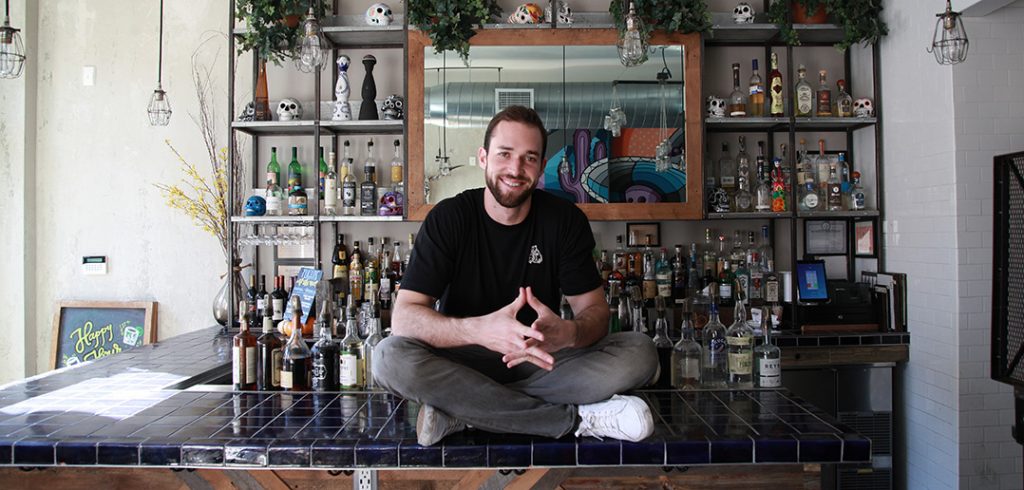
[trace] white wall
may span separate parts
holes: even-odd
[[[971,45],[967,61],[953,68],[956,154],[958,272],[959,306],[959,451],[961,488],[1021,488],[1021,446],[1012,439],[1011,429],[1014,414],[1012,388],[990,379],[990,349],[992,260],[993,156],[1024,150],[1024,40],[1024,0],[982,17],[964,18]]]

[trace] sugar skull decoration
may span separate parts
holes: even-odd
[[[238,117],[238,121],[246,122],[250,122],[255,120],[255,106],[253,101],[249,101],[245,106],[242,112]]]
[[[404,100],[400,95],[392,94],[387,97],[381,104],[381,111],[385,120],[402,120],[404,117]]]
[[[872,100],[869,98],[859,98],[854,101],[853,106],[853,112],[856,117],[864,118],[873,117],[874,115],[874,110]]]
[[[350,90],[350,86],[347,73],[350,63],[350,59],[347,55],[342,55],[337,58],[338,76],[335,88],[335,95],[336,99],[333,113],[332,120],[337,121],[347,121],[352,119],[351,108],[349,102]]]
[[[391,8],[387,5],[383,3],[373,3],[367,10],[365,14],[365,19],[367,24],[373,26],[387,26],[391,24],[393,20],[393,16]]]
[[[724,99],[713,95],[709,95],[706,101],[707,117],[714,118],[721,118],[725,117],[726,103]]]
[[[289,121],[301,119],[302,113],[302,106],[297,100],[290,98],[286,98],[281,100],[279,104],[278,103],[277,113],[279,117],[279,121]]]
[[[752,6],[745,2],[739,2],[733,10],[732,17],[735,24],[749,24],[754,22],[755,18],[755,12]]]
[[[244,209],[245,216],[262,216],[266,214],[266,201],[263,197],[257,196],[251,196],[246,202]]]
[[[557,24],[573,24],[572,9],[568,6],[568,2],[564,0],[556,0],[548,3],[545,9],[545,16],[544,21],[549,23],[552,19],[552,4],[557,4]]]
[[[397,191],[388,191],[380,198],[380,205],[378,211],[378,216],[402,216],[404,209],[404,197],[402,193]]]
[[[508,17],[508,22],[512,24],[537,24],[543,19],[544,11],[540,6],[534,3],[525,3],[516,8],[516,10]]]

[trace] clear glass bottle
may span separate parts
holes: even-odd
[[[371,139],[367,144],[367,157],[363,168],[364,178],[359,187],[359,199],[360,215],[365,216],[376,216],[378,210],[376,174],[377,159],[375,153],[373,141]]]
[[[703,353],[701,346],[694,338],[694,330],[689,314],[683,316],[681,327],[681,338],[673,347],[671,362],[671,384],[674,389],[698,389],[701,384],[701,368]]]
[[[736,159],[737,171],[736,175],[737,179],[737,185],[742,181],[746,181],[748,191],[753,188],[752,182],[755,178],[754,173],[755,168],[752,165],[751,157],[746,150],[746,140],[745,136],[739,136],[738,141],[738,152],[735,158]]]
[[[756,58],[752,60],[752,74],[749,80],[749,99],[748,112],[750,116],[759,117],[764,116],[765,106],[765,88],[759,72],[758,60]]]
[[[756,382],[758,388],[778,388],[782,386],[781,367],[781,350],[771,342],[771,331],[770,308],[764,307],[761,313],[761,329],[763,333],[763,342],[754,349],[754,358],[756,362]]]
[[[801,190],[799,200],[800,206],[800,210],[809,212],[821,210],[821,200],[817,190],[817,186],[812,179],[808,178]]]
[[[773,117],[784,117],[784,86],[781,72],[778,68],[778,58],[777,54],[773,52],[770,58],[771,71],[769,75],[769,87],[770,107],[769,114]]]
[[[766,163],[765,150],[765,141],[758,141],[758,154],[756,158],[757,166],[756,173],[757,179],[755,193],[755,210],[759,212],[772,212],[771,206],[772,195],[771,182],[769,177],[770,173]]]
[[[739,63],[732,64],[733,80],[733,90],[728,100],[727,111],[730,117],[743,117],[747,115],[747,106],[748,100],[747,95],[740,89],[740,67]]]
[[[312,361],[311,352],[302,337],[302,325],[301,321],[302,311],[298,296],[293,296],[291,300],[292,318],[292,330],[282,356],[281,386],[284,391],[309,391],[311,387]]]
[[[795,99],[795,113],[796,117],[810,117],[814,110],[814,92],[811,86],[806,80],[806,68],[801,64],[798,69],[798,80],[794,87]]]
[[[734,318],[734,323],[726,330],[726,338],[728,354],[728,387],[736,389],[753,388],[753,331],[747,324],[746,312],[743,302],[741,301],[736,303]]]
[[[383,339],[380,330],[380,318],[371,318],[369,324],[368,331],[368,335],[366,339],[363,343],[363,351],[365,370],[365,384],[367,388],[375,388],[379,386],[373,379],[373,371],[374,351],[376,347]]]
[[[358,311],[355,305],[353,295],[350,295],[348,304],[346,308],[345,335],[341,341],[340,352],[340,387],[345,390],[354,390],[363,389],[364,383],[365,365],[361,356],[363,350],[362,341],[358,334]]]
[[[667,312],[665,300],[659,296],[655,301],[656,322],[655,323],[655,334],[652,340],[658,349],[664,348],[671,349],[673,345],[668,334],[668,322],[666,316]]]
[[[761,265],[765,272],[769,272],[774,271],[774,251],[771,243],[768,225],[763,225],[761,229],[761,244],[758,249],[758,253]]]
[[[854,210],[864,210],[866,205],[865,193],[861,181],[861,175],[859,171],[853,171],[851,175],[851,191],[849,195],[849,209]]]
[[[702,345],[704,352],[704,358],[701,381],[702,387],[709,388],[725,388],[728,377],[728,371],[726,337],[726,327],[720,322],[717,306],[713,301],[710,305],[710,314],[708,322],[702,330]]]
[[[832,116],[832,103],[831,90],[827,82],[827,71],[823,69],[819,71],[819,86],[816,92],[816,110],[815,115],[819,117],[828,117]]]
[[[343,159],[339,168],[339,182],[344,181],[345,177],[350,173],[353,167],[349,166],[353,161],[351,154],[351,144],[349,140],[345,140],[343,143]]]
[[[333,306],[329,301],[322,301],[321,310],[318,316],[317,325],[319,338],[311,350],[313,368],[311,380],[311,386],[314,391],[337,391],[339,387],[339,352],[338,347],[332,337],[333,319],[331,313]]]
[[[729,144],[723,141],[722,146],[722,153],[718,163],[719,171],[719,176],[720,186],[731,196],[735,189],[738,170],[736,162],[732,157],[729,151]]]
[[[404,193],[403,187],[404,171],[404,160],[401,153],[400,140],[395,138],[394,143],[394,155],[390,165],[390,173],[392,190],[399,193]]]
[[[266,216],[282,216],[284,212],[286,198],[282,189],[277,183],[268,183],[267,195],[265,199],[266,201]]]
[[[349,142],[346,140],[344,163],[341,178],[341,201],[342,215],[349,216],[354,216],[357,212],[358,183],[354,171],[354,162],[350,155]]]
[[[328,170],[324,178],[323,192],[321,197],[324,201],[324,210],[326,215],[334,215],[338,214],[338,204],[339,184],[338,175],[335,169],[336,155],[334,151],[330,151],[328,159]]]
[[[841,79],[837,81],[837,93],[835,99],[835,115],[838,117],[853,117],[853,100],[851,95],[847,92],[845,80]]]
[[[843,207],[843,199],[842,188],[837,169],[834,163],[830,165],[828,179],[826,183],[827,207],[827,211],[842,211]]]

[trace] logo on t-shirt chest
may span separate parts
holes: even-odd
[[[541,264],[543,261],[543,257],[537,245],[533,245],[531,248],[528,260],[528,264]]]

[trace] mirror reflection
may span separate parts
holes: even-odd
[[[484,186],[483,172],[475,159],[490,117],[508,105],[532,106],[540,114],[549,132],[545,171],[538,187],[576,203],[648,203],[685,201],[686,176],[684,156],[683,47],[676,45],[652,46],[648,62],[636,67],[623,67],[615,46],[473,46],[467,66],[454,53],[434,53],[432,47],[424,47],[424,159],[426,203],[436,203],[466,189]]]

